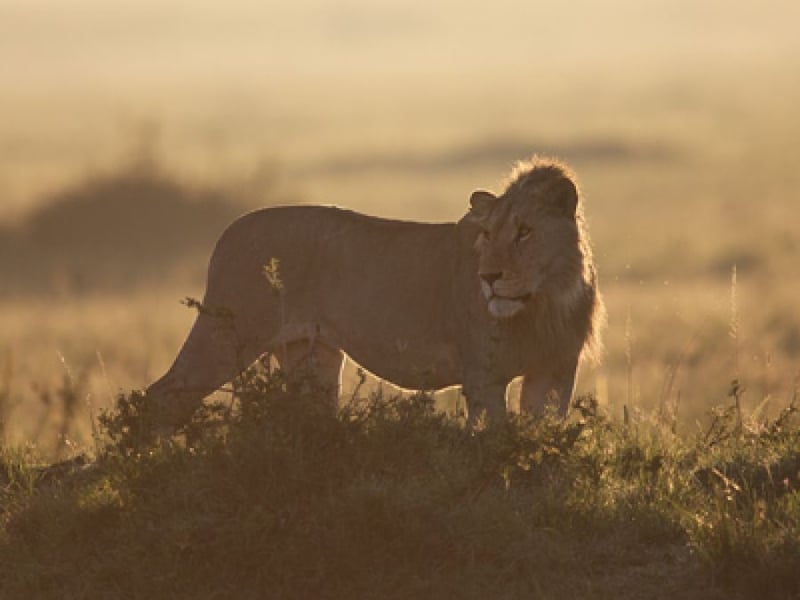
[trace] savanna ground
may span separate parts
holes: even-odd
[[[364,52],[376,40],[355,34],[341,17],[311,2],[238,30],[214,8],[201,9],[182,35],[198,30],[216,52],[196,59],[179,52],[144,69],[132,36],[110,45],[88,17],[64,29],[66,13],[39,14],[36,29],[62,51],[22,52],[32,31],[0,18],[0,48],[19,84],[4,90],[0,150],[0,434],[5,447],[0,474],[0,597],[95,597],[99,588],[109,597],[263,597],[552,597],[797,596],[798,546],[798,423],[784,413],[799,386],[800,350],[798,192],[798,52],[791,3],[771,2],[772,11],[708,2],[691,12],[662,8],[663,31],[647,27],[649,17],[633,9],[632,22],[609,22],[606,9],[579,2],[587,16],[551,29],[540,24],[561,14],[553,5],[492,30],[478,8],[426,22],[428,7],[411,2],[407,20],[353,3],[349,10],[385,41],[379,53]],[[100,426],[97,417],[123,393],[143,387],[167,369],[195,315],[179,300],[202,295],[205,264],[216,236],[235,215],[257,206],[293,202],[330,203],[385,216],[421,220],[456,220],[474,188],[498,189],[512,162],[534,152],[557,155],[574,166],[581,182],[609,317],[604,360],[581,371],[578,394],[592,394],[599,406],[567,424],[515,422],[472,436],[430,411],[425,398],[387,406],[379,399],[338,419],[316,411],[309,390],[278,386],[220,427],[201,422],[193,443],[154,447],[119,432],[135,405]],[[42,470],[39,466],[83,453],[101,457],[101,468],[84,472]],[[255,29],[268,26],[274,51],[242,58]],[[300,47],[275,24],[300,22],[320,30]],[[143,23],[125,16],[132,6],[106,18],[111,31],[140,31]],[[187,42],[163,25],[148,38],[156,50]],[[344,391],[349,394],[360,380],[350,364]],[[453,394],[434,399],[439,408],[454,409]],[[75,66],[86,67],[78,78],[63,76]],[[222,69],[235,56],[237,69]]]

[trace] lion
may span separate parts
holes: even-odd
[[[506,390],[513,379],[521,376],[520,410],[540,415],[551,402],[563,416],[571,403],[579,360],[597,353],[604,312],[578,185],[570,168],[555,160],[536,157],[516,164],[500,196],[481,190],[471,194],[469,211],[456,223],[423,223],[377,218],[338,208],[318,206],[291,206],[260,209],[238,218],[221,236],[210,260],[206,292],[195,322],[172,367],[146,390],[148,401],[158,408],[161,419],[175,426],[186,423],[203,399],[268,352],[286,372],[309,364],[318,380],[337,398],[345,355],[381,379],[409,390],[435,390],[461,385],[471,423],[481,416],[495,422],[506,415]]]

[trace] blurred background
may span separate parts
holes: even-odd
[[[0,437],[13,444],[37,443],[45,455],[90,443],[91,416],[112,403],[117,392],[146,386],[169,366],[195,315],[178,302],[186,296],[202,297],[205,266],[215,238],[233,217],[255,207],[296,202],[334,204],[381,216],[431,221],[459,219],[474,188],[498,189],[513,161],[535,153],[553,154],[571,163],[580,177],[610,318],[604,362],[581,371],[580,390],[595,392],[611,414],[675,421],[683,432],[701,427],[709,407],[727,402],[731,379],[741,379],[748,415],[773,414],[791,400],[800,370],[800,284],[798,280],[800,159],[800,4],[791,0],[607,0],[502,0],[482,4],[440,0],[251,1],[115,0],[0,0]]]

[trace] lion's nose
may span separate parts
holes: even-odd
[[[502,272],[492,272],[490,273],[480,273],[480,277],[491,287],[493,283],[502,277]]]

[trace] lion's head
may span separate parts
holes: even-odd
[[[580,298],[587,286],[593,285],[590,249],[585,237],[579,191],[574,177],[567,167],[555,161],[536,158],[518,164],[513,171],[505,190],[500,196],[484,191],[475,191],[470,199],[471,208],[467,218],[481,227],[475,245],[479,258],[479,277],[490,315],[498,319],[508,319],[524,312],[528,306],[544,296],[563,306],[570,306]]]

